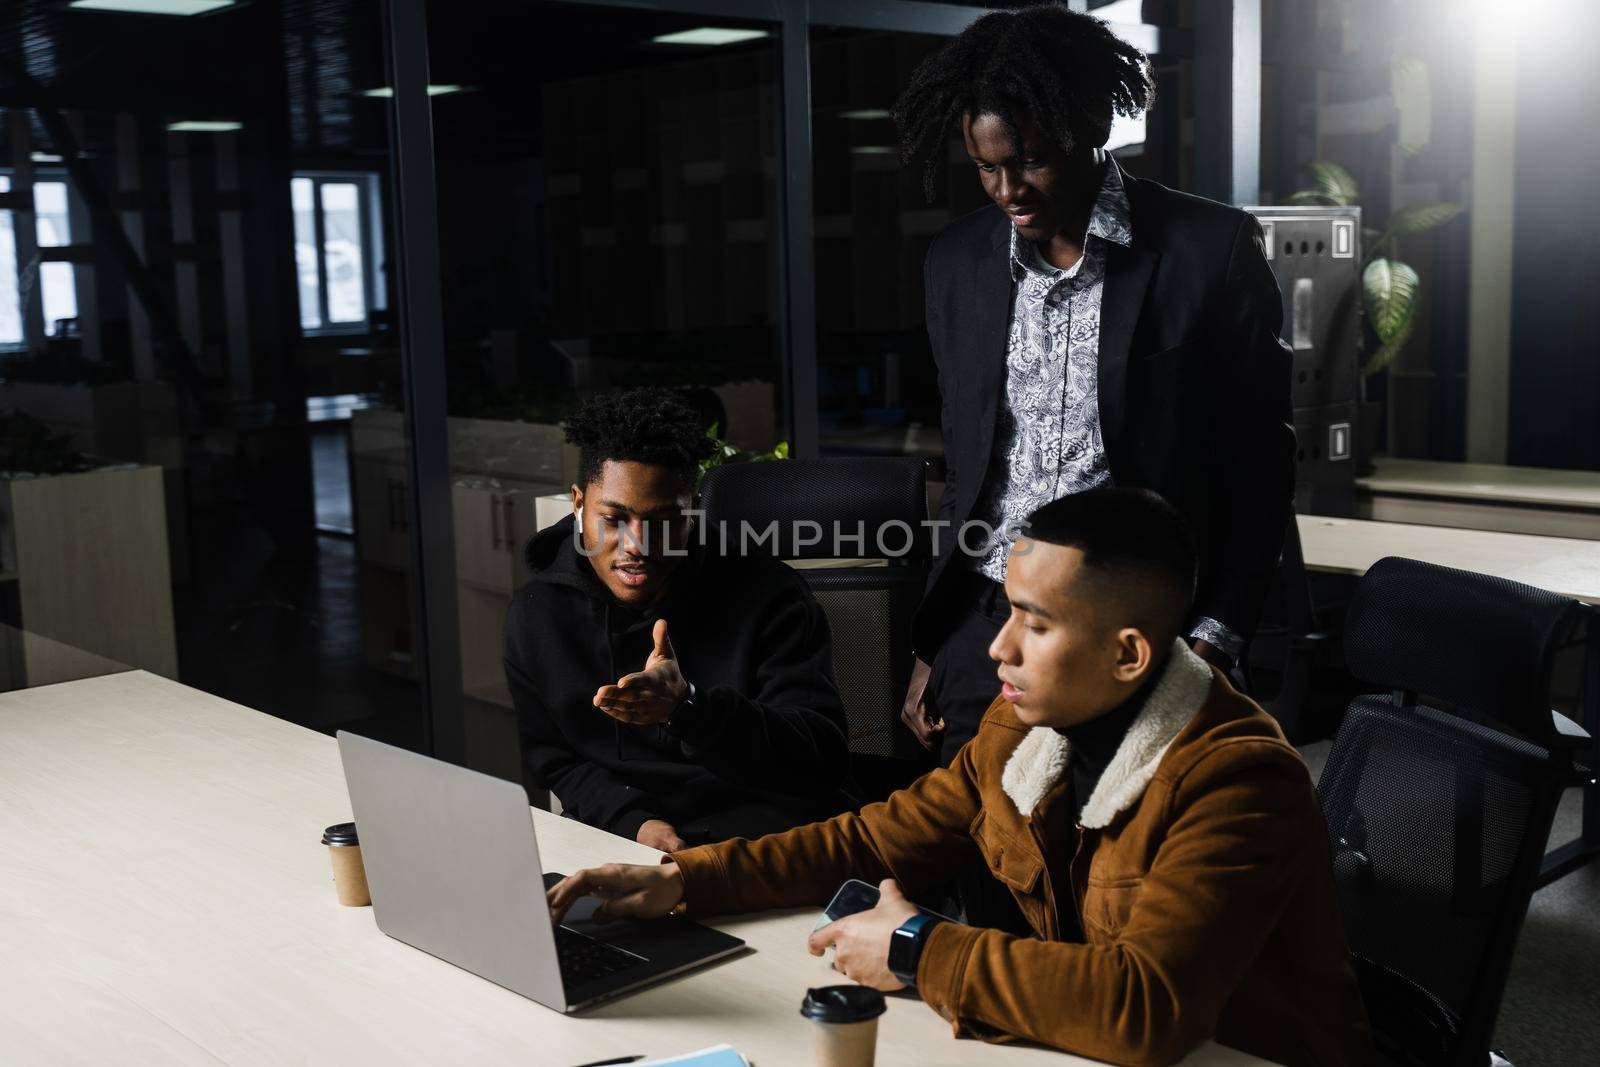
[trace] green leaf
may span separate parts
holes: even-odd
[[[700,461],[700,473],[702,478],[710,469],[732,463],[780,460],[789,458],[789,449],[788,442],[780,442],[769,452],[760,453],[741,449],[722,440],[716,433],[718,427],[714,426],[707,436],[716,444],[713,453]]]
[[[1369,355],[1362,369],[1362,373],[1369,376],[1385,369],[1397,359],[1411,335],[1414,323],[1413,318],[1407,318],[1398,334],[1391,339],[1383,343]]]
[[[1318,191],[1334,203],[1340,205],[1350,205],[1358,203],[1360,194],[1359,185],[1353,174],[1340,164],[1330,161],[1316,161],[1311,164],[1310,168]]]
[[[1298,190],[1287,197],[1287,203],[1294,204],[1330,205],[1334,202],[1324,193],[1317,190]]]
[[[1414,269],[1402,262],[1387,258],[1376,258],[1369,263],[1363,272],[1363,293],[1366,312],[1380,340],[1386,344],[1392,341],[1408,328],[1419,300],[1419,279]]]
[[[1452,202],[1427,202],[1400,208],[1391,215],[1387,229],[1388,234],[1395,236],[1419,233],[1439,227],[1453,220],[1464,211],[1464,205]]]

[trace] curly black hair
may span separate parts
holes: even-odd
[[[1055,0],[1047,0],[1035,7],[986,14],[917,67],[892,111],[900,135],[902,163],[921,167],[925,196],[933,200],[935,175],[944,157],[946,136],[964,115],[995,114],[1009,127],[1019,156],[1023,150],[1015,116],[1020,110],[1032,118],[1065,153],[1106,143],[1114,114],[1129,116],[1147,109],[1153,101],[1154,85],[1149,61],[1143,52],[1114,35],[1102,20],[1070,10]]]
[[[700,460],[707,458],[715,447],[701,418],[679,393],[665,388],[648,386],[595,395],[564,423],[566,441],[580,448],[579,485],[586,487],[597,479],[606,460],[631,461],[666,466],[681,483],[692,489],[696,484]]]

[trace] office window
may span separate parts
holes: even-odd
[[[0,210],[0,345],[21,345],[24,341],[19,289],[15,237],[11,210]],[[12,189],[9,175],[0,174],[0,193],[8,192]]]
[[[377,175],[368,173],[299,173],[291,180],[291,191],[301,327],[307,333],[364,332],[371,328],[372,311],[385,309],[380,199]]]
[[[26,342],[23,326],[23,281],[39,285],[45,336],[57,336],[64,321],[76,319],[78,308],[74,267],[70,262],[42,262],[19,264],[15,237],[13,211],[0,211],[0,345],[20,345]],[[71,245],[72,234],[66,181],[45,179],[35,181],[33,187],[37,245],[41,249]],[[12,177],[0,173],[0,192],[12,191]]]
[[[73,264],[41,261],[39,265],[39,280],[43,310],[44,331],[47,336],[54,336],[61,330],[63,321],[76,319],[78,311]],[[40,249],[71,245],[71,231],[66,183],[61,181],[35,181],[34,194],[37,240]]]

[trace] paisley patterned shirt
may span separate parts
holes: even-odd
[[[997,411],[991,474],[973,514],[997,533],[974,563],[980,573],[999,583],[1005,580],[1007,553],[1026,517],[1035,509],[1066,494],[1112,484],[1102,439],[1097,395],[1100,318],[1107,242],[1129,245],[1132,237],[1129,206],[1118,167],[1108,161],[1100,190],[1091,212],[1080,260],[1066,271],[1045,262],[1034,244],[1012,231],[1010,257],[1014,285],[1004,381],[1004,398]]]
[[[973,514],[996,533],[984,550],[968,557],[976,571],[998,583],[1004,583],[1008,552],[1027,516],[1041,506],[1067,494],[1112,484],[1102,437],[1098,401],[1099,336],[1108,245],[1132,245],[1130,206],[1117,164],[1107,161],[1101,187],[1091,212],[1080,260],[1066,271],[1043,260],[1035,245],[1011,231],[1010,261],[1014,284],[1004,380],[1004,402],[998,406],[990,474]],[[1244,641],[1216,619],[1201,617],[1193,621],[1189,633],[1237,659]]]

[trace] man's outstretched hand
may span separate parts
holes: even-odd
[[[675,653],[668,637],[666,619],[659,619],[653,629],[654,645],[642,671],[624,676],[614,684],[600,687],[593,698],[593,705],[621,722],[645,725],[664,723],[689,695],[689,688],[678,666]]]
[[[597,896],[602,902],[594,913],[594,919],[602,922],[623,919],[649,919],[668,915],[683,899],[684,885],[676,863],[653,865],[607,864],[597,868],[584,869],[568,876],[547,891],[547,899],[553,923],[559,923],[577,900],[585,896]]]

